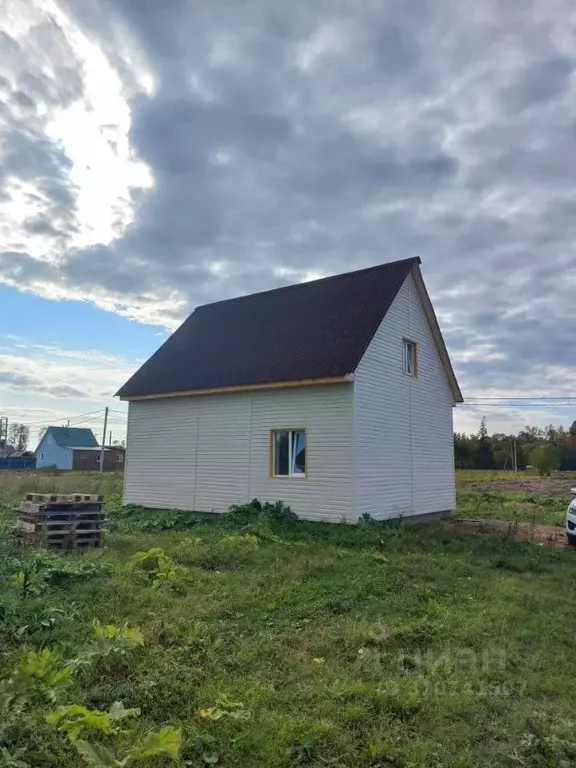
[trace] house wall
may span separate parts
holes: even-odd
[[[99,458],[101,454],[99,450],[73,449],[73,460],[72,469],[79,471],[100,471],[100,466]],[[104,471],[124,471],[123,451],[112,449],[105,450],[104,461]]]
[[[73,452],[72,449],[59,447],[50,433],[49,430],[44,436],[35,452],[37,469],[44,467],[56,467],[60,469],[72,469]]]
[[[377,519],[381,519],[446,511],[455,507],[455,491],[452,418],[453,398],[414,280],[411,274],[405,282],[372,340],[355,374],[354,393],[354,498],[356,515],[367,513]],[[415,341],[418,346],[418,376],[413,378],[403,374],[403,337]]]
[[[264,501],[284,500],[301,518],[338,521],[352,517],[352,445],[353,389],[351,384],[334,385],[136,401],[129,404],[125,482],[125,502],[159,508],[177,508],[207,512],[225,513],[232,504],[244,502],[256,497]],[[305,427],[307,432],[307,478],[270,478],[270,437],[271,429],[294,428]]]

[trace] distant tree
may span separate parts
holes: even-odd
[[[576,421],[574,421],[570,427],[569,430],[569,435],[572,437],[576,437]]]
[[[15,423],[10,424],[8,432],[8,440],[9,444],[13,445],[17,451],[22,451],[27,449],[30,430],[26,425],[13,422]]]
[[[41,426],[38,430],[38,442],[40,442],[43,438],[49,427],[45,426]]]
[[[534,444],[544,439],[544,434],[543,430],[537,427],[532,427],[527,425],[523,430],[519,432],[518,437],[518,441],[524,444]]]
[[[520,470],[525,470],[528,463],[528,455],[526,451],[524,446],[520,445],[517,442],[516,449],[516,454],[517,468]]]
[[[551,443],[540,443],[533,448],[530,454],[530,463],[537,469],[540,476],[551,475],[552,471],[559,469],[560,465],[560,456],[557,447]]]
[[[486,417],[483,417],[479,428],[474,465],[476,469],[490,469],[494,468],[494,455],[492,445],[488,433],[486,421]]]
[[[463,433],[454,433],[454,449],[455,467],[462,469],[469,469],[473,468],[474,464],[475,446],[476,440],[475,436],[470,436]]]

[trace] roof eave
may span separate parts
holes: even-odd
[[[347,375],[314,379],[273,382],[254,384],[180,391],[161,393],[120,396],[120,400],[129,402],[147,400],[180,397],[188,397],[204,395],[254,391],[330,385],[339,384],[349,384],[353,379],[353,374],[345,374]]]
[[[415,265],[412,271],[416,286],[422,301],[422,305],[430,326],[431,331],[437,346],[441,361],[445,371],[455,404],[463,403],[464,399],[457,380],[434,309],[423,279],[419,265]]]

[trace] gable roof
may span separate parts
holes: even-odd
[[[355,371],[368,345],[409,273],[420,264],[418,257],[214,303],[198,307],[174,333],[116,394],[125,400],[237,388],[258,388],[268,386],[343,380]]]
[[[63,427],[49,426],[46,431],[45,436],[50,434],[58,446],[72,448],[84,448],[97,447],[98,443],[91,429],[87,428],[67,427]]]

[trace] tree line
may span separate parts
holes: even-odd
[[[10,447],[17,451],[25,451],[28,446],[30,435],[30,430],[28,426],[14,422],[9,424],[6,439],[3,439],[0,448],[6,448]]]
[[[568,428],[551,425],[544,428],[527,426],[516,434],[497,433],[489,435],[484,417],[476,434],[454,433],[454,451],[456,468],[467,469],[512,469],[516,465],[519,470],[524,470],[528,466],[532,466],[539,470],[541,474],[548,474],[554,470],[576,470],[576,421]]]

